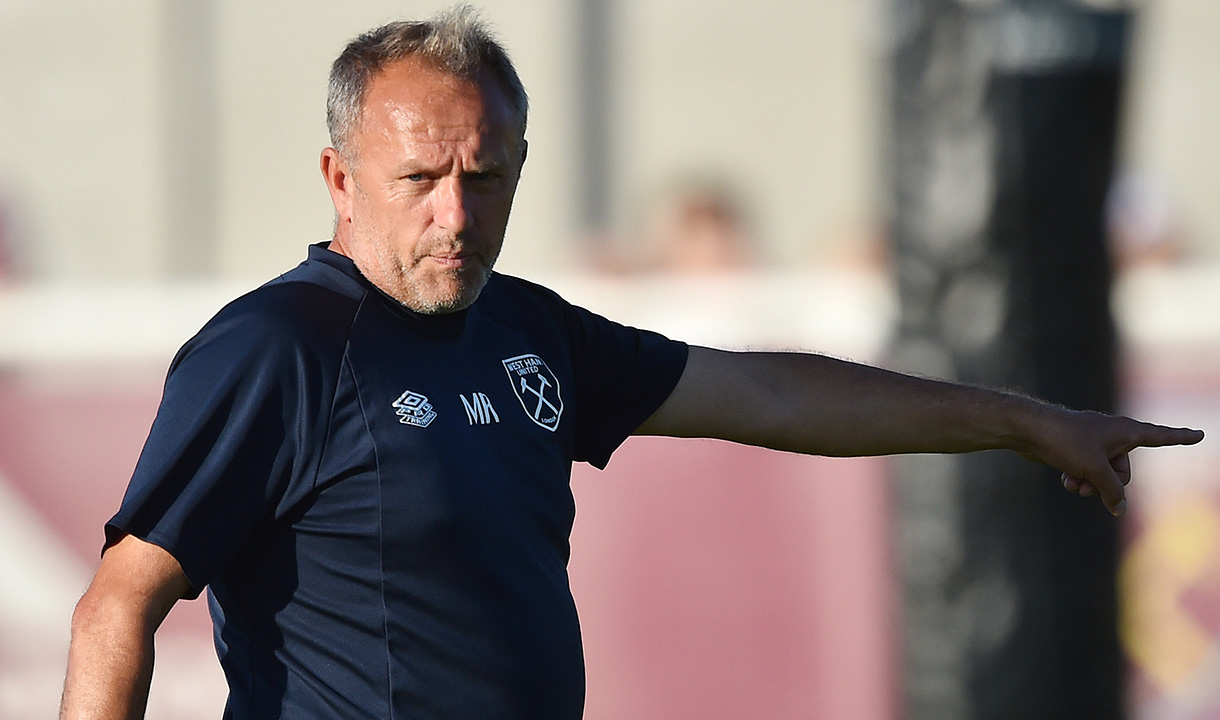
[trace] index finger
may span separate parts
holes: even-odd
[[[1198,443],[1205,437],[1202,430],[1178,427],[1172,427],[1140,422],[1139,430],[1132,439],[1131,448],[1138,447],[1160,447],[1176,445],[1192,445]]]

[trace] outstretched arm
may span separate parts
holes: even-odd
[[[128,535],[106,551],[93,580],[77,606],[72,619],[72,636],[66,680],[60,713],[60,720],[128,720],[143,718],[152,674],[154,633],[175,602],[189,590],[189,584],[178,563],[166,550]]]
[[[1019,395],[910,376],[815,354],[787,353],[736,353],[692,346],[685,371],[668,400],[636,431],[640,434],[718,438],[786,451],[832,456],[867,456],[903,453],[956,453],[992,449],[1011,449],[1029,459],[1051,465],[1064,473],[1064,486],[1085,496],[1098,492],[1112,514],[1125,510],[1124,487],[1131,477],[1127,453],[1137,447],[1198,443],[1204,435],[1200,431],[1158,426],[1121,417],[1072,411]]]

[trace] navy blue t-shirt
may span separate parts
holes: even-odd
[[[465,312],[427,317],[407,310],[365,281],[349,259],[316,245],[298,268],[228,305],[180,350],[170,369],[163,400],[120,510],[107,526],[108,543],[128,532],[164,548],[178,560],[196,593],[208,586],[219,656],[231,690],[225,718],[383,718],[580,719],[583,710],[584,672],[579,628],[566,572],[574,507],[568,481],[573,460],[603,467],[616,447],[667,398],[685,366],[686,346],[655,334],[625,327],[568,304],[548,289],[494,273],[477,302]]]

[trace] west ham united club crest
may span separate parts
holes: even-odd
[[[558,379],[541,358],[533,354],[526,354],[507,359],[502,361],[513,388],[526,414],[539,426],[553,432],[558,428],[563,409],[563,404]]]

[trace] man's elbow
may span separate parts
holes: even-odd
[[[145,614],[128,599],[113,592],[101,591],[91,587],[76,604],[71,619],[71,638],[73,644],[101,642],[116,647],[136,640],[151,639],[156,626],[150,627]]]
[[[94,581],[77,603],[72,614],[70,628],[73,643],[86,637],[117,644],[128,644],[134,641],[151,643],[153,635],[166,614],[148,594],[138,589]]]

